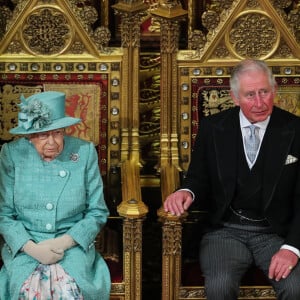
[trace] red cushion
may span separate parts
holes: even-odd
[[[123,267],[122,262],[118,261],[116,261],[109,259],[107,259],[105,260],[107,264],[110,271],[111,278],[111,282],[114,283],[119,283],[123,281]]]

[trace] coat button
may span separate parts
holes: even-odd
[[[49,203],[46,205],[46,209],[48,210],[52,210],[53,208],[53,204]]]
[[[52,228],[52,226],[49,222],[47,225],[46,223],[46,228],[47,230],[51,230]]]
[[[59,172],[59,176],[63,178],[64,177],[67,175],[66,171],[62,170]]]

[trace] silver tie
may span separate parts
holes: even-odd
[[[258,127],[254,125],[251,125],[247,127],[250,129],[250,135],[246,135],[245,138],[245,145],[246,153],[251,163],[253,162],[256,156],[256,154],[258,150],[260,141],[259,134],[259,127]]]

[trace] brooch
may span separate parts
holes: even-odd
[[[77,153],[71,153],[70,158],[71,161],[76,162],[79,160],[79,154]]]

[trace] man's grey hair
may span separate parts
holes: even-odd
[[[277,84],[271,70],[265,62],[261,60],[249,59],[242,61],[235,66],[232,73],[230,80],[230,87],[233,94],[236,98],[238,98],[240,87],[239,82],[240,76],[249,71],[261,71],[265,73],[268,76],[269,82],[272,88],[273,92]]]

